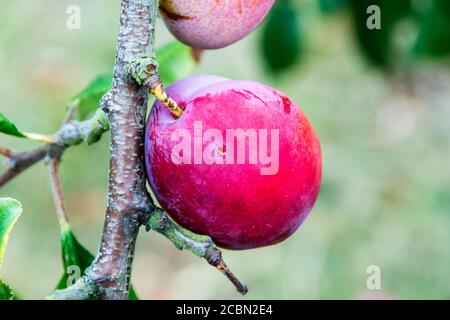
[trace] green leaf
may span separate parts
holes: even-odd
[[[55,289],[62,289],[66,288],[74,282],[78,277],[83,275],[88,267],[89,267],[95,258],[76,238],[70,226],[64,221],[61,228],[61,241],[62,261],[65,272],[59,281]],[[137,294],[131,286],[129,296],[130,300],[138,300]]]
[[[15,294],[9,286],[5,283],[4,283],[2,279],[0,277],[0,300],[16,300],[17,298]]]
[[[157,60],[162,81],[167,86],[175,82],[192,74],[195,70],[197,63],[193,49],[178,41],[174,41],[156,51]]]
[[[21,204],[16,200],[9,198],[0,198],[0,267],[2,266],[4,254],[9,237],[13,227],[23,210]]]
[[[7,243],[11,232],[14,225],[21,214],[23,210],[21,204],[16,200],[9,198],[0,198],[0,267],[1,267]],[[16,296],[10,287],[0,278],[0,300],[11,300],[16,299]]]
[[[392,60],[392,41],[394,30],[400,20],[411,14],[411,0],[351,0],[350,5],[358,42],[361,49],[368,60],[377,66],[387,69],[391,66]],[[367,8],[372,5],[377,5],[381,11],[381,29],[370,30],[367,26],[367,21],[371,15],[367,13]]]
[[[0,114],[0,132],[9,135],[21,138],[26,138],[25,134],[19,130],[18,129],[15,124],[14,124],[7,118],[1,113]]]
[[[9,135],[21,138],[25,138],[37,141],[48,143],[52,143],[54,142],[53,137],[46,135],[39,134],[33,133],[23,132],[18,129],[15,124],[14,124],[7,118],[2,114],[0,112],[0,132]]]
[[[55,289],[62,289],[67,288],[68,284],[69,277],[72,276],[83,275],[85,271],[91,264],[95,257],[86,249],[82,246],[76,238],[71,229],[68,225],[61,229],[61,244],[62,258],[63,266],[65,271],[63,275],[57,285]],[[76,271],[79,274],[71,274]],[[70,285],[74,283],[69,283]]]
[[[129,300],[139,300],[139,298],[135,290],[131,284],[129,292]]]
[[[419,17],[419,34],[414,48],[414,52],[417,56],[436,57],[442,57],[450,54],[450,0],[434,0],[429,3],[429,5]]]
[[[319,0],[319,6],[320,10],[324,13],[331,13],[343,8],[347,5],[347,0]]]
[[[279,0],[276,3],[269,16],[263,29],[261,47],[264,60],[269,70],[275,74],[281,73],[297,63],[300,58],[302,51],[302,47],[300,27],[299,14],[292,4],[291,0]]]
[[[84,120],[88,118],[95,110],[99,108],[100,100],[105,93],[111,88],[112,82],[112,75],[100,75],[91,82],[78,94],[73,98],[70,104],[71,108],[74,106],[78,108],[78,115],[80,120]]]

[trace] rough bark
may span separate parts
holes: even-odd
[[[144,157],[144,138],[145,118],[147,107],[147,93],[128,75],[126,66],[129,60],[134,57],[150,55],[153,51],[153,39],[155,12],[155,0],[122,0],[121,7],[120,29],[119,33],[113,83],[112,89],[102,100],[103,109],[108,115],[111,133],[109,186],[108,203],[102,240],[99,253],[94,263],[87,273],[88,277],[97,284],[101,299],[124,299],[128,297],[129,284],[135,244],[139,229],[153,209],[153,204],[146,188]]]

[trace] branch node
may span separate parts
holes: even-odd
[[[109,91],[104,95],[103,95],[100,101],[101,108],[107,115],[110,111],[110,108],[112,96],[111,91]]]
[[[140,85],[144,87],[173,114],[177,118],[181,117],[184,111],[167,93],[161,79],[158,69],[158,65],[154,58],[150,57],[136,57],[129,59],[125,67],[125,71]]]
[[[152,83],[160,81],[159,75],[157,71],[158,67],[157,63],[155,59],[151,57],[131,57],[127,62],[125,66],[125,72],[131,76],[139,85],[144,85],[147,83],[153,82]]]
[[[89,277],[83,276],[73,285],[65,289],[59,290],[54,291],[45,298],[47,300],[89,300],[96,299],[99,295],[98,287],[96,283],[92,281]]]

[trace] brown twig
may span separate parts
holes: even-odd
[[[62,190],[58,171],[60,162],[60,157],[58,156],[54,158],[47,158],[47,165],[49,173],[52,191],[53,196],[55,204],[56,211],[59,223],[64,224],[68,222],[68,217],[66,209],[64,203]]]
[[[9,158],[13,157],[14,153],[13,151],[7,148],[0,147],[0,155],[5,156],[3,157]]]
[[[205,259],[209,262],[208,263],[216,268],[226,276],[232,283],[236,288],[238,292],[244,295],[248,292],[248,287],[244,284],[233,274],[224,261],[222,257],[222,252],[218,248],[214,247],[210,247],[205,255]]]
[[[73,120],[74,120],[77,109],[78,111],[79,105],[79,100],[77,99],[72,103],[67,106],[67,111],[65,117],[63,121],[63,124],[66,124]]]
[[[43,159],[47,153],[50,146],[46,145],[30,151],[18,153],[16,154],[12,153],[12,156],[7,159],[6,164],[6,169],[0,176],[0,187],[4,186],[7,183],[27,169]]]

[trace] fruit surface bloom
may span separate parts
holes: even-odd
[[[160,12],[168,28],[174,36],[184,43],[196,48],[205,49],[215,49],[222,48],[238,41],[256,29],[266,16],[276,0],[160,0]]]
[[[168,88],[168,93],[186,110],[178,120],[159,102],[155,103],[147,123],[145,154],[149,182],[159,203],[178,224],[196,233],[210,236],[216,244],[229,249],[247,249],[275,244],[289,237],[301,224],[312,209],[320,189],[322,165],[320,143],[312,127],[303,112],[293,101],[277,90],[259,83],[248,81],[236,81],[214,76],[195,76],[179,81]]]

